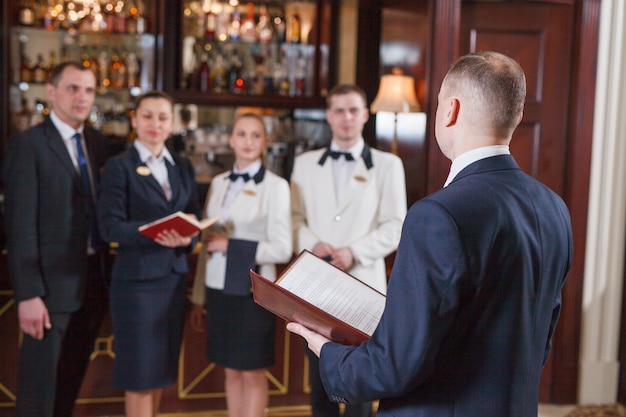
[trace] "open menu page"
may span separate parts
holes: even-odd
[[[307,251],[303,251],[299,256],[297,260],[291,264],[289,269],[277,280],[276,284],[318,308],[359,330],[371,336],[377,326],[385,306],[386,297],[382,294],[355,278]]]

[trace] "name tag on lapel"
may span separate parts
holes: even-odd
[[[354,176],[354,179],[357,181],[361,182],[365,182],[368,180],[365,177],[357,175],[358,176]]]
[[[242,192],[247,195],[251,196],[255,196],[256,194],[256,192],[252,190],[248,189],[244,189]]]
[[[151,169],[146,166],[138,166],[136,169],[137,174],[141,175],[142,176],[147,176],[151,175]]]

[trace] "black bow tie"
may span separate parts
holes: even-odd
[[[232,181],[236,181],[238,178],[242,178],[246,183],[250,178],[250,177],[248,173],[236,174],[238,173],[231,173],[228,178]]]
[[[330,157],[335,160],[339,159],[342,155],[344,157],[346,161],[353,161],[355,160],[351,153],[347,152],[337,151],[333,151],[329,150],[327,152]]]

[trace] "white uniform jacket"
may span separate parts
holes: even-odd
[[[263,180],[257,183],[252,179],[246,182],[245,187],[233,202],[229,209],[229,220],[234,225],[230,239],[238,239],[258,242],[255,258],[259,273],[273,282],[276,278],[276,269],[275,264],[288,262],[292,256],[290,204],[290,192],[288,183],[285,179],[265,169]],[[205,286],[215,289],[224,289],[226,269],[226,255],[222,253],[208,254],[204,245],[201,246],[192,295],[192,302],[197,305],[204,305]],[[230,181],[226,178],[232,172],[228,171],[213,178],[206,200],[205,217],[219,216]]]
[[[387,279],[384,258],[395,250],[399,242],[402,225],[407,210],[405,176],[401,159],[395,155],[374,149],[366,145],[362,157],[357,160],[357,164],[350,179],[341,202],[336,202],[332,164],[330,157],[322,164],[319,163],[327,148],[306,152],[296,158],[291,178],[292,215],[294,233],[294,251],[298,253],[305,249],[311,250],[319,242],[325,242],[335,247],[349,246],[355,258],[355,263],[347,272],[368,284],[384,294],[386,290]]]

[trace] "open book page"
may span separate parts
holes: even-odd
[[[382,294],[352,276],[310,253],[305,250],[276,283],[276,284],[353,327],[371,336],[377,326],[385,306],[386,297]]]

